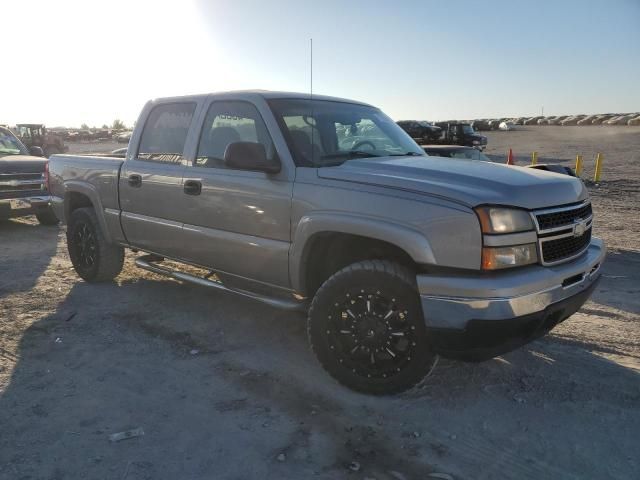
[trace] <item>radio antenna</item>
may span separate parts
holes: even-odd
[[[312,164],[315,164],[314,153],[315,153],[314,144],[314,129],[315,122],[313,100],[313,40],[314,39],[310,38],[310,91],[311,113],[311,121],[310,125],[311,131],[311,160]]]
[[[311,37],[310,42],[310,95],[311,101],[313,98],[313,40]]]

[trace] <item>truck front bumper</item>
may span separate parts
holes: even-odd
[[[0,199],[0,218],[8,218],[24,216],[36,213],[49,207],[50,197],[47,193],[40,195],[36,195],[19,198],[4,199]]]
[[[418,275],[417,280],[425,320],[433,346],[441,355],[466,360],[484,360],[512,350],[546,333],[578,310],[589,297],[600,277],[600,269],[605,257],[606,250],[602,240],[594,238],[585,253],[571,262],[550,267],[534,266],[508,271],[481,274],[433,275]]]

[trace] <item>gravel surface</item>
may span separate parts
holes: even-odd
[[[600,285],[584,308],[544,338],[510,354],[478,365],[441,360],[422,387],[400,396],[379,398],[356,394],[339,386],[323,371],[306,345],[304,318],[235,297],[172,281],[135,268],[132,253],[116,283],[89,286],[76,276],[69,261],[62,229],[38,226],[32,217],[0,223],[0,479],[301,479],[305,478],[402,479],[451,478],[458,479],[640,479],[640,325],[640,224],[637,211],[640,204],[640,129],[627,127],[532,127],[515,132],[489,132],[489,153],[499,159],[510,146],[522,163],[535,148],[542,158],[570,162],[578,152],[584,154],[588,173],[597,150],[605,153],[604,181],[591,187],[596,215],[596,235],[603,236],[611,249]]]

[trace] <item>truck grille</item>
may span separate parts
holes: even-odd
[[[573,236],[555,239],[541,242],[542,256],[544,263],[554,263],[565,259],[574,257],[578,253],[584,250],[589,245],[591,238],[591,227],[585,233],[578,237]]]
[[[567,225],[572,225],[576,219],[586,219],[592,216],[592,208],[590,203],[585,205],[572,208],[572,209],[554,212],[538,214],[536,216],[539,228],[542,231],[551,229]]]
[[[39,173],[13,173],[11,174],[0,174],[0,199],[5,199],[25,197],[35,194],[41,194],[44,187],[44,183],[43,174]]]
[[[592,231],[592,208],[590,203],[583,203],[578,205],[542,210],[534,213],[537,228],[540,257],[543,265],[551,265],[572,259],[585,252],[590,243]]]

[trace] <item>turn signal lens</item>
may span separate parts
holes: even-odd
[[[484,247],[482,251],[482,270],[495,270],[505,268],[515,267],[537,263],[538,259],[537,254],[536,243],[504,247]]]

